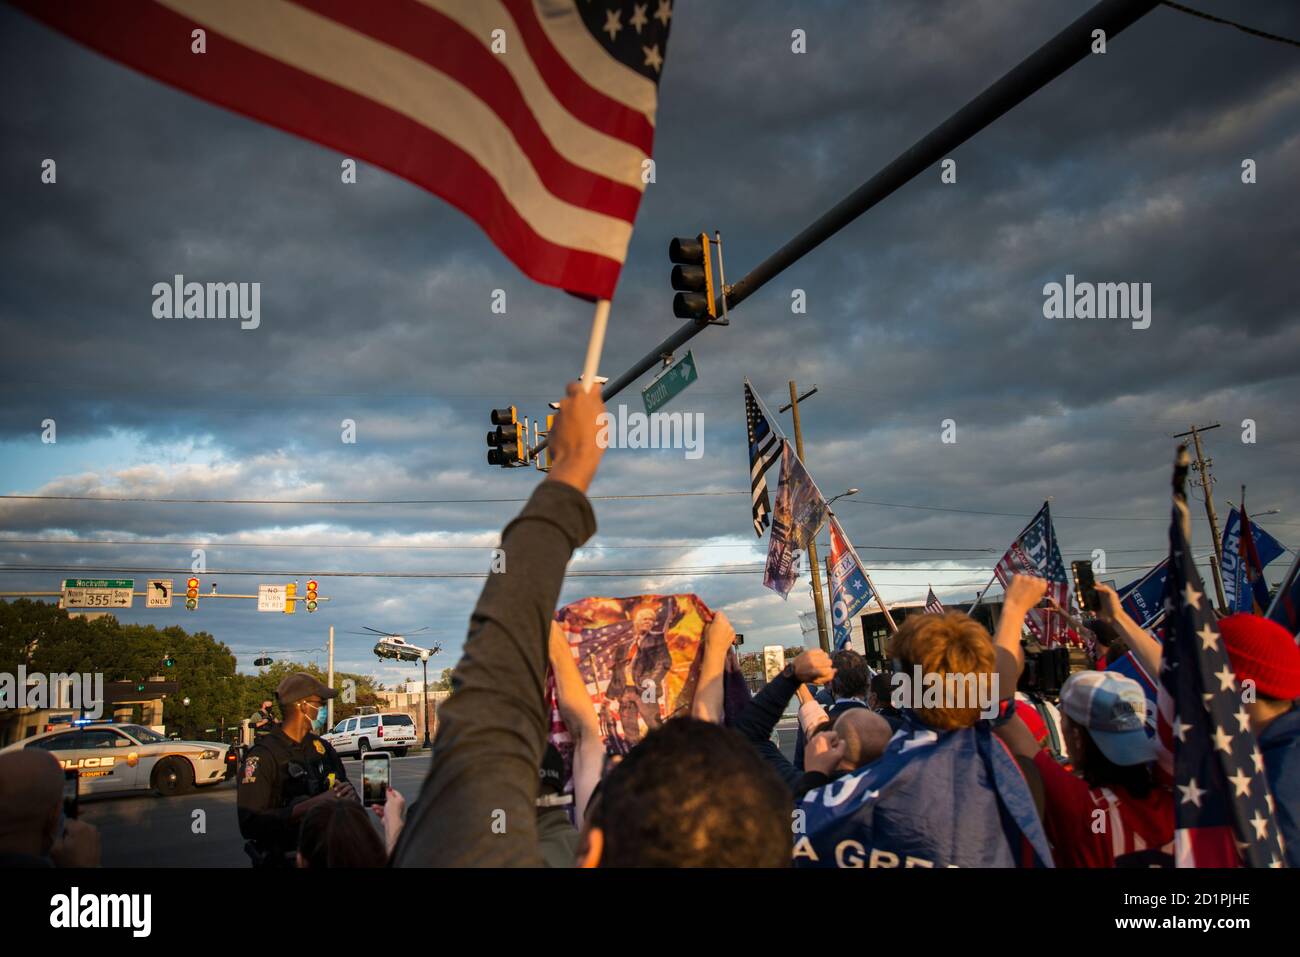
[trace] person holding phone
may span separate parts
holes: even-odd
[[[246,840],[245,849],[256,867],[291,867],[295,863],[301,820],[312,808],[326,802],[339,800],[358,801],[357,794],[348,780],[343,763],[330,744],[319,737],[327,719],[325,701],[337,693],[307,673],[294,673],[281,680],[276,692],[283,718],[249,750],[239,774],[237,802],[240,831]]]

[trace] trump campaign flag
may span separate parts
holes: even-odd
[[[1047,596],[1053,598],[1061,608],[1067,608],[1069,603],[1069,583],[1060,553],[1050,515],[1050,504],[1046,501],[1035,517],[1022,531],[996,566],[994,576],[1005,589],[1014,575],[1028,575],[1045,579],[1048,583]],[[1051,646],[1062,640],[1063,626],[1059,615],[1047,613],[1046,609],[1031,609],[1026,618],[1027,625],[1040,643]]]
[[[1298,555],[1275,593],[1266,616],[1284,626],[1293,636],[1300,632],[1300,555]]]
[[[830,539],[830,554],[828,560],[828,569],[835,650],[841,650],[850,642],[852,618],[873,598],[873,591],[862,563],[835,517],[831,515],[829,519]]]
[[[937,731],[921,723],[911,711],[904,711],[901,725],[878,760],[805,795],[797,810],[803,811],[803,832],[797,832],[793,853],[795,866],[827,868],[908,867],[1052,867],[1050,849],[1023,773],[1004,745],[995,739],[988,721],[961,730]]]
[[[1170,534],[1170,570],[1166,594],[1167,614],[1158,692],[1157,742],[1162,770],[1173,777],[1175,788],[1175,866],[1182,867],[1282,866],[1283,856],[1262,759],[1229,657],[1219,632],[1216,617],[1194,563],[1189,540],[1191,522],[1184,492],[1189,458],[1185,446],[1180,446],[1174,476],[1174,503]]]
[[[572,0],[218,0],[124,0],[84,3],[67,0],[14,0],[26,13],[108,57],[203,99],[388,170],[445,199],[477,223],[504,254],[530,278],[589,299],[608,300],[614,292],[643,190],[654,136],[658,85],[672,17],[671,0],[624,9]]]
[[[1122,606],[1131,618],[1143,628],[1154,627],[1165,614],[1163,601],[1170,560],[1166,558],[1139,579],[1131,583],[1118,591]]]
[[[1263,577],[1263,568],[1285,552],[1284,547],[1271,535],[1252,522],[1244,510],[1233,507],[1223,529],[1221,572],[1225,598],[1229,612],[1247,612],[1261,614],[1268,605],[1268,589]]]
[[[824,523],[827,512],[826,503],[811,476],[787,441],[782,440],[782,460],[781,482],[774,505],[768,555],[763,585],[787,597],[798,576],[799,557],[807,550]]]

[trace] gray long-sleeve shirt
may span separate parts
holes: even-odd
[[[544,866],[538,846],[535,804],[548,725],[543,698],[548,662],[549,631],[571,553],[595,533],[595,518],[585,495],[561,481],[542,481],[523,510],[503,531],[504,571],[490,575],[472,616],[465,651],[452,676],[453,693],[440,708],[434,762],[393,854],[396,866]]]

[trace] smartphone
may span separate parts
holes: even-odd
[[[362,799],[365,806],[386,804],[388,787],[390,782],[390,755],[386,752],[369,751],[362,758]]]
[[[64,769],[63,796],[63,810],[65,818],[76,819],[79,812],[79,781],[80,771],[76,769]]]
[[[1100,598],[1096,588],[1095,578],[1091,561],[1073,561],[1071,564],[1074,580],[1076,595],[1082,610],[1094,613],[1100,611]]]

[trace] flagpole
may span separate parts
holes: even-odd
[[[1300,566],[1300,550],[1297,550],[1297,555],[1286,575],[1283,578],[1278,588],[1274,594],[1263,617],[1271,617],[1277,608],[1284,592],[1288,590],[1286,586],[1289,581],[1293,581],[1297,570],[1297,566]]]
[[[871,578],[867,568],[858,555],[854,546],[835,516],[831,511],[829,518],[839,530],[840,535],[850,553],[863,573],[864,578],[883,614],[891,634],[897,632],[897,626],[887,605]]]
[[[983,590],[977,594],[977,598],[975,602],[971,607],[968,614],[972,613],[982,602],[987,591],[997,579],[996,564],[994,574]],[[1036,521],[1038,517],[1038,512],[1031,519],[1022,529],[1013,540],[1013,546]],[[1048,508],[1051,500],[1050,498],[1044,501],[1044,508]],[[1051,524],[1049,519],[1049,528]]]
[[[590,392],[596,381],[598,365],[602,354],[611,302],[607,299],[597,299],[581,380],[585,391]]]

